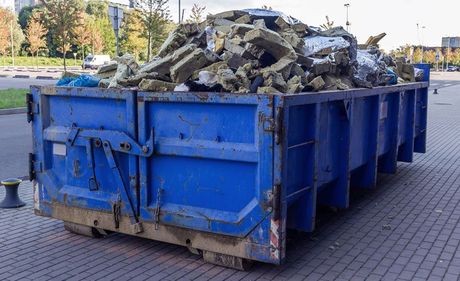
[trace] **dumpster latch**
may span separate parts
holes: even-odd
[[[266,117],[268,116],[263,116],[263,122],[264,131],[269,132],[274,132],[275,130],[275,122],[274,118]]]
[[[42,163],[36,160],[35,154],[31,153],[29,153],[29,163],[28,167],[29,173],[29,180],[32,181],[36,179],[36,176],[37,172],[40,173],[42,172]]]
[[[39,114],[39,108],[38,104],[34,104],[33,101],[33,95],[29,93],[27,95],[26,93],[26,98],[27,116],[27,122],[29,123],[33,121],[33,118],[34,114]]]

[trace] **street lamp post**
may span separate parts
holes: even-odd
[[[11,20],[10,27],[11,37],[10,35],[11,39],[11,47],[12,63],[13,67],[15,66],[14,49],[14,41],[13,24],[13,20]]]
[[[178,13],[179,11],[178,16],[178,23],[180,24],[182,20],[182,13],[181,4],[181,0],[178,0]]]
[[[351,4],[347,3],[345,4],[344,5],[345,9],[346,7],[346,29],[348,33],[349,31],[349,27],[351,24],[349,21],[349,9],[350,5]]]

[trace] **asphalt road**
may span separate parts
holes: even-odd
[[[25,114],[18,114],[14,115],[0,115],[0,178],[15,177],[23,177],[28,175],[28,165],[27,160],[28,154],[31,150],[32,141],[31,140],[31,130],[29,124],[27,123]],[[460,91],[460,73],[456,74],[440,74],[432,76],[431,86],[431,90],[435,88],[441,89],[439,92],[442,96],[442,89],[448,87],[457,87]],[[10,87],[23,88],[28,88],[30,85],[39,83],[43,85],[49,84],[54,82],[31,79],[10,79],[0,78],[0,89],[6,85]]]
[[[31,152],[32,146],[31,132],[30,125],[27,123],[25,114],[15,114],[11,115],[0,115],[0,179],[3,179],[11,177],[23,177],[28,175],[28,153]]]
[[[7,89],[11,88],[16,89],[29,89],[31,85],[50,85],[55,83],[57,81],[53,80],[46,80],[32,79],[12,78],[0,78],[0,90],[3,89]]]

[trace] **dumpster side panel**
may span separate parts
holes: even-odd
[[[397,161],[407,161],[412,159],[416,140],[416,107],[422,112],[419,123],[423,125],[425,121],[422,107],[416,104],[416,93],[420,92],[420,100],[422,105],[428,83],[416,83],[401,86],[357,90],[345,92],[334,92],[314,94],[302,94],[283,97],[284,103],[284,113],[289,119],[285,120],[283,132],[285,141],[283,164],[283,186],[286,193],[288,209],[287,218],[289,228],[305,231],[313,231],[317,204],[340,208],[348,208],[350,187],[371,188],[376,185],[377,172],[394,173],[397,167]],[[315,203],[307,200],[308,196],[297,196],[297,194],[307,194],[304,187],[312,184],[312,192],[316,197]],[[296,153],[290,154],[289,149],[298,149]],[[313,179],[313,183],[307,181]]]
[[[109,133],[114,132],[121,132],[132,140],[136,139],[135,100],[135,94],[129,91],[123,92],[117,91],[110,93],[94,89],[49,88],[43,87],[40,91],[40,122],[34,122],[34,133],[36,161],[40,162],[42,166],[38,181],[43,185],[41,202],[50,207],[54,204],[112,212],[114,204],[119,203],[123,213],[133,215],[131,205],[136,204],[135,183],[129,180],[137,174],[137,158],[124,153],[113,153],[114,166],[108,163],[106,155],[102,147],[102,142],[107,141],[111,146]],[[115,167],[120,173],[118,179],[112,175]],[[98,147],[95,143],[96,139],[101,141]],[[33,88],[34,93],[38,95],[39,91]]]
[[[273,258],[261,255],[256,245],[269,246],[271,242],[271,214],[273,210],[273,198],[278,198],[273,183],[273,147],[275,126],[273,96],[267,96],[226,94],[191,94],[139,93],[139,107],[140,141],[144,142],[153,131],[154,151],[153,157],[141,159],[141,216],[144,221],[151,222],[159,226],[168,225],[194,230],[243,238],[254,243],[252,249],[248,249],[247,257],[254,259],[279,262],[281,253],[276,254]],[[279,236],[274,239],[279,241]]]

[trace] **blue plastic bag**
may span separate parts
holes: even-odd
[[[96,87],[98,86],[101,79],[96,77],[92,75],[83,74],[76,78],[66,77],[65,77],[59,80],[56,84],[56,86],[78,87]]]

